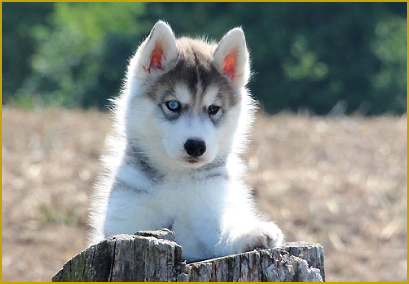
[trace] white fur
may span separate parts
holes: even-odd
[[[243,252],[258,247],[268,248],[281,245],[284,236],[276,225],[263,219],[256,211],[250,195],[250,190],[240,179],[244,168],[237,155],[243,150],[246,143],[246,134],[253,120],[254,103],[245,87],[250,73],[248,55],[243,30],[236,28],[229,32],[221,41],[214,55],[214,63],[222,70],[223,57],[233,48],[238,51],[237,77],[233,78],[232,83],[242,101],[226,111],[225,119],[221,125],[216,127],[208,120],[199,115],[182,116],[174,123],[165,123],[158,113],[158,105],[141,95],[160,73],[167,72],[173,65],[178,56],[174,35],[169,26],[163,22],[157,22],[149,38],[139,47],[137,52],[130,62],[123,93],[115,103],[115,134],[110,140],[111,151],[103,159],[106,169],[97,186],[92,205],[91,222],[93,229],[90,243],[95,243],[106,237],[121,233],[131,234],[141,230],[157,230],[171,225],[176,235],[176,242],[182,245],[184,257],[189,260],[203,259]],[[125,148],[127,141],[136,141],[150,161],[151,165],[162,173],[160,182],[154,180],[132,163],[128,163]],[[183,161],[187,154],[183,147],[185,141],[190,138],[204,139],[206,146],[206,151],[194,165]],[[162,64],[163,70],[145,70],[149,67],[151,50],[159,43],[162,47],[166,56]],[[202,103],[206,106],[219,103],[217,99],[218,85],[208,87]],[[187,103],[191,100],[187,87],[181,84],[176,87],[175,96],[180,102]],[[227,158],[227,163],[207,170],[201,170],[201,166]],[[127,186],[138,191],[126,188],[113,188],[115,178],[125,182]]]

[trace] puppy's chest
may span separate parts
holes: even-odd
[[[162,207],[176,210],[180,210],[180,206],[189,207],[202,203],[217,202],[215,201],[223,197],[222,193],[226,191],[228,187],[228,180],[220,175],[214,175],[207,177],[204,175],[195,175],[177,176],[165,178],[161,182],[152,184],[148,190],[149,194],[145,195],[145,201]]]
[[[180,208],[193,207],[199,204],[211,204],[218,203],[221,198],[223,198],[228,190],[230,181],[226,167],[218,167],[196,172],[172,174],[163,175],[161,179],[155,181],[151,179],[141,171],[128,164],[124,164],[120,169],[117,174],[111,196],[115,199],[117,195],[122,200],[130,198],[126,202],[134,206],[146,206],[155,208],[161,211],[178,211]]]
[[[164,197],[169,196],[176,196],[180,197],[184,199],[193,198],[200,196],[204,197],[211,194],[214,190],[215,187],[221,187],[225,181],[215,178],[207,178],[200,176],[183,176],[181,177],[170,178],[160,183],[153,185],[155,193]]]

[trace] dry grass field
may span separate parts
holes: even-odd
[[[259,115],[252,135],[253,141],[246,156],[249,167],[247,181],[255,189],[254,193],[260,209],[276,221],[286,235],[287,241],[321,242],[325,249],[325,264],[327,281],[407,281],[407,118],[382,116],[373,118],[355,117],[322,117],[281,114],[273,116]],[[105,135],[110,129],[110,122],[107,114],[94,111],[87,111],[55,109],[29,112],[3,106],[2,121],[2,281],[49,281],[67,260],[86,248],[87,232],[87,208],[92,187],[99,165],[99,156],[103,148]]]

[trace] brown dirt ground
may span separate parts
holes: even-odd
[[[259,115],[252,135],[253,141],[246,156],[249,166],[247,181],[255,190],[256,199],[260,208],[276,221],[286,235],[287,242],[301,240],[321,243],[325,249],[325,265],[327,281],[407,281],[407,118],[382,116],[373,118],[355,117],[321,117],[280,114],[273,116]],[[86,248],[87,232],[87,211],[89,198],[99,165],[99,158],[106,134],[110,129],[110,122],[107,114],[93,111],[54,109],[29,112],[3,106],[2,124],[2,281],[49,281],[67,260]]]

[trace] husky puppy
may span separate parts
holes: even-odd
[[[176,242],[182,246],[184,257],[189,261],[210,258],[248,251],[257,248],[270,248],[282,245],[283,233],[274,223],[264,220],[256,211],[251,199],[250,190],[241,180],[243,168],[238,157],[246,143],[246,133],[252,123],[255,106],[246,87],[250,74],[249,57],[244,34],[241,28],[231,29],[217,45],[203,40],[184,37],[176,39],[169,25],[159,20],[155,25],[147,39],[141,44],[130,61],[122,93],[114,104],[115,133],[110,140],[110,152],[103,157],[105,170],[97,185],[91,208],[91,244],[116,234],[132,234],[138,231],[168,228],[176,233]]]

